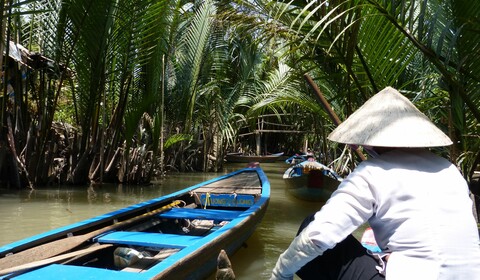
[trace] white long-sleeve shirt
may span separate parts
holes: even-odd
[[[320,211],[315,214],[315,219],[306,229],[309,237],[322,251],[333,247],[367,220],[374,231],[376,240],[381,249],[392,252],[389,258],[386,271],[386,279],[423,279],[480,279],[480,248],[478,228],[474,218],[467,184],[455,166],[446,160],[426,150],[420,149],[397,149],[361,163],[340,185]]]

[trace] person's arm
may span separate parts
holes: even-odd
[[[319,255],[323,253],[318,246],[312,243],[312,242],[305,230],[304,230],[293,240],[289,247],[285,252],[281,254],[277,262],[275,267],[272,272],[271,280],[286,280],[293,279],[293,276],[299,269]]]
[[[373,215],[374,197],[368,183],[364,179],[360,172],[353,172],[348,178],[344,180],[337,190],[319,212],[316,213],[315,218],[292,242],[286,251],[280,256],[272,273],[271,279],[292,279],[294,274],[302,267],[316,257],[323,254],[324,251],[333,247],[344,239]]]

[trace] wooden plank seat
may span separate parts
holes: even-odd
[[[173,208],[169,210],[160,214],[159,213],[159,217],[164,218],[193,219],[213,220],[218,221],[230,221],[238,217],[243,211],[224,210],[214,209],[205,209],[197,208],[193,209],[187,208]]]
[[[184,248],[198,241],[203,238],[201,236],[181,235],[160,233],[138,232],[116,231],[118,232],[112,232],[102,236],[96,240],[100,243],[115,244],[119,244],[137,246],[151,247],[158,248]]]

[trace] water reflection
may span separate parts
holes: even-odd
[[[77,187],[61,186],[36,190],[8,191],[0,188],[0,214],[2,226],[0,230],[0,246],[42,232],[116,210],[123,207],[174,192],[185,187],[193,185],[220,175],[219,173],[190,173],[186,174],[171,174],[166,179],[147,186],[107,185],[93,185],[86,187]],[[304,217],[320,208],[321,203],[301,201],[289,195],[286,191],[282,177],[283,173],[288,166],[282,162],[276,163],[266,163],[261,165],[265,171],[271,183],[271,198],[266,215],[255,233],[235,255],[230,257],[237,279],[268,279],[278,257],[287,247],[295,235],[299,225]],[[230,172],[239,168],[243,168],[246,164],[230,164],[223,173]]]

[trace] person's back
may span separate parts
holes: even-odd
[[[411,273],[417,279],[420,272],[427,276],[438,275],[438,279],[473,279],[480,276],[480,253],[478,229],[472,213],[472,202],[469,197],[467,184],[455,166],[446,160],[425,150],[409,149],[401,149],[385,153],[360,165],[354,173],[361,174],[361,176],[350,176],[355,184],[362,184],[357,180],[366,180],[375,198],[375,213],[369,222],[374,231],[378,244],[382,249],[393,252],[389,258],[386,272],[388,280],[394,278],[403,279]]]
[[[372,97],[329,134],[328,139],[335,142],[355,146],[362,146],[372,158],[359,164],[339,186],[324,206],[312,216],[307,217],[302,224],[297,235],[285,252],[281,254],[272,272],[271,279],[290,279],[295,272],[303,279],[356,279],[360,280],[425,279],[447,280],[454,279],[480,280],[480,246],[478,229],[475,221],[467,184],[457,168],[447,160],[433,154],[427,150],[434,147],[445,147],[453,144],[450,138],[438,128],[404,96],[393,88],[387,87]],[[376,255],[368,251],[350,234],[368,221],[373,229],[376,241],[384,253]]]

